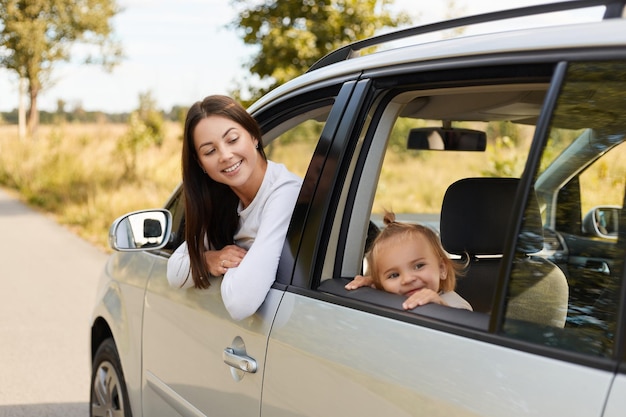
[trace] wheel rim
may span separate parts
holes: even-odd
[[[102,361],[95,372],[92,389],[92,395],[91,408],[93,417],[124,417],[124,399],[119,377],[114,366],[109,361]]]

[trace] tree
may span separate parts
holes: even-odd
[[[100,63],[110,70],[121,58],[121,46],[112,37],[111,18],[120,12],[114,0],[0,0],[0,65],[16,72],[20,80],[25,80],[30,101],[30,109],[28,117],[28,131],[32,134],[36,131],[38,124],[37,98],[42,89],[47,87],[54,64],[60,61],[69,61],[71,57],[71,47],[76,44],[94,45],[99,49],[97,54],[88,53],[84,58],[84,63]]]
[[[238,16],[232,24],[238,30],[242,32],[244,44],[258,46],[259,53],[251,59],[249,66],[252,74],[256,75],[265,87],[257,87],[247,86],[252,97],[252,101],[273,88],[303,73],[320,58],[338,47],[354,41],[370,37],[383,28],[400,26],[409,22],[409,16],[403,13],[392,14],[388,9],[394,0],[295,0],[291,1],[271,0],[262,2],[246,0],[231,0],[233,5],[238,9]],[[233,92],[240,100],[239,93]]]

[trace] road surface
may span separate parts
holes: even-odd
[[[90,314],[96,295],[96,286],[107,255],[48,218],[20,203],[5,190],[0,189],[0,417],[87,417],[89,413],[90,360],[89,355]]]

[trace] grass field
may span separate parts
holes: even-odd
[[[37,140],[20,142],[17,138],[17,128],[13,126],[0,126],[0,184],[17,191],[25,202],[53,216],[57,221],[103,249],[108,250],[107,235],[110,224],[117,217],[129,211],[151,207],[161,207],[174,188],[180,181],[180,167],[181,129],[176,123],[166,125],[166,136],[162,145],[143,150],[138,158],[134,175],[125,172],[124,157],[117,148],[118,139],[127,131],[127,124],[109,124],[41,126]]]

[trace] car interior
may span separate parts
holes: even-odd
[[[457,292],[472,304],[475,313],[441,311],[440,306],[425,306],[415,309],[421,315],[428,315],[428,310],[437,311],[435,315],[445,321],[462,322],[473,327],[486,328],[494,300],[506,234],[524,161],[513,161],[517,164],[507,172],[486,172],[486,167],[500,156],[487,153],[498,145],[489,131],[489,123],[524,124],[524,135],[519,144],[520,153],[527,152],[548,84],[544,83],[490,85],[403,92],[393,98],[379,122],[361,177],[354,210],[367,211],[364,216],[352,216],[348,239],[359,243],[347,246],[340,280],[332,279],[332,274],[323,276],[319,290],[351,298],[360,293],[363,299],[381,306],[398,309],[403,297],[368,288],[349,291],[342,289],[352,275],[363,273],[362,262],[356,266],[352,259],[362,259],[372,235],[372,223],[381,228],[381,210],[392,209],[400,221],[422,223],[434,229],[440,236],[444,249],[459,262],[468,264],[465,275],[458,279]],[[536,239],[524,255],[542,250],[543,246],[539,209],[535,200],[538,230],[532,234]],[[418,168],[415,173],[393,175],[397,163],[391,159],[397,155],[403,166],[410,164]],[[560,296],[557,322],[562,328],[567,307],[567,296]],[[519,306],[511,310],[511,315],[528,308],[528,302],[520,299]],[[400,188],[399,193],[386,196],[380,191],[392,187]],[[461,164],[461,169],[444,172],[452,165]],[[356,225],[358,218],[367,219],[367,224]],[[420,179],[420,171],[429,173],[427,179]],[[399,200],[413,202],[400,206]],[[429,187],[429,195],[419,191]],[[470,162],[458,164],[461,159]],[[359,229],[369,233],[357,233]]]
[[[574,117],[566,118],[557,113],[551,132],[550,153],[545,151],[544,176],[536,181],[541,190],[531,190],[524,211],[523,223],[516,239],[513,265],[510,271],[501,270],[506,236],[513,229],[514,204],[537,122],[549,83],[532,83],[477,86],[414,91],[397,94],[387,105],[370,140],[367,157],[354,163],[354,175],[360,175],[355,201],[339,203],[336,225],[348,222],[347,235],[339,277],[333,269],[336,238],[330,239],[325,268],[318,289],[332,297],[341,297],[361,301],[360,308],[367,309],[373,304],[378,315],[395,310],[393,317],[400,317],[402,296],[368,288],[346,291],[344,286],[353,276],[364,273],[363,258],[376,227],[381,228],[381,211],[390,209],[396,213],[398,220],[425,224],[437,231],[448,254],[460,262],[469,262],[466,272],[457,282],[457,292],[472,304],[473,313],[434,305],[421,306],[411,311],[426,319],[433,318],[475,328],[487,329],[497,290],[506,290],[505,321],[536,325],[538,329],[579,327],[581,320],[590,325],[595,318],[587,311],[576,310],[577,303],[587,306],[588,301],[579,301],[572,292],[572,285],[578,285],[579,293],[589,289],[588,283],[575,280],[568,268],[578,256],[569,256],[562,234],[563,226],[553,219],[557,197],[564,203],[566,194],[560,190],[565,179],[577,178],[584,167],[576,159],[561,166],[558,172],[546,167],[562,153],[564,162],[571,158],[564,149],[576,147],[590,132]],[[582,232],[582,214],[578,215],[576,236],[585,234],[593,239],[615,243],[623,200],[623,196],[615,198],[619,204],[590,211]],[[587,148],[589,163],[601,157],[607,149]],[[598,284],[597,292],[606,295],[610,285]],[[575,196],[577,212],[581,214],[581,191]],[[365,134],[357,147],[356,158],[365,147]],[[346,206],[351,207],[351,218],[340,218]],[[550,176],[563,178],[549,187]],[[604,217],[603,223],[592,221],[594,215]],[[617,264],[610,264],[611,271],[622,270]],[[623,133],[612,141],[623,142]],[[498,282],[509,273],[509,282]],[[598,269],[608,268],[600,259]],[[334,236],[339,236],[339,226],[335,226]],[[561,105],[565,112],[572,107]],[[577,241],[573,236],[569,248]],[[571,202],[560,207],[575,205]]]

